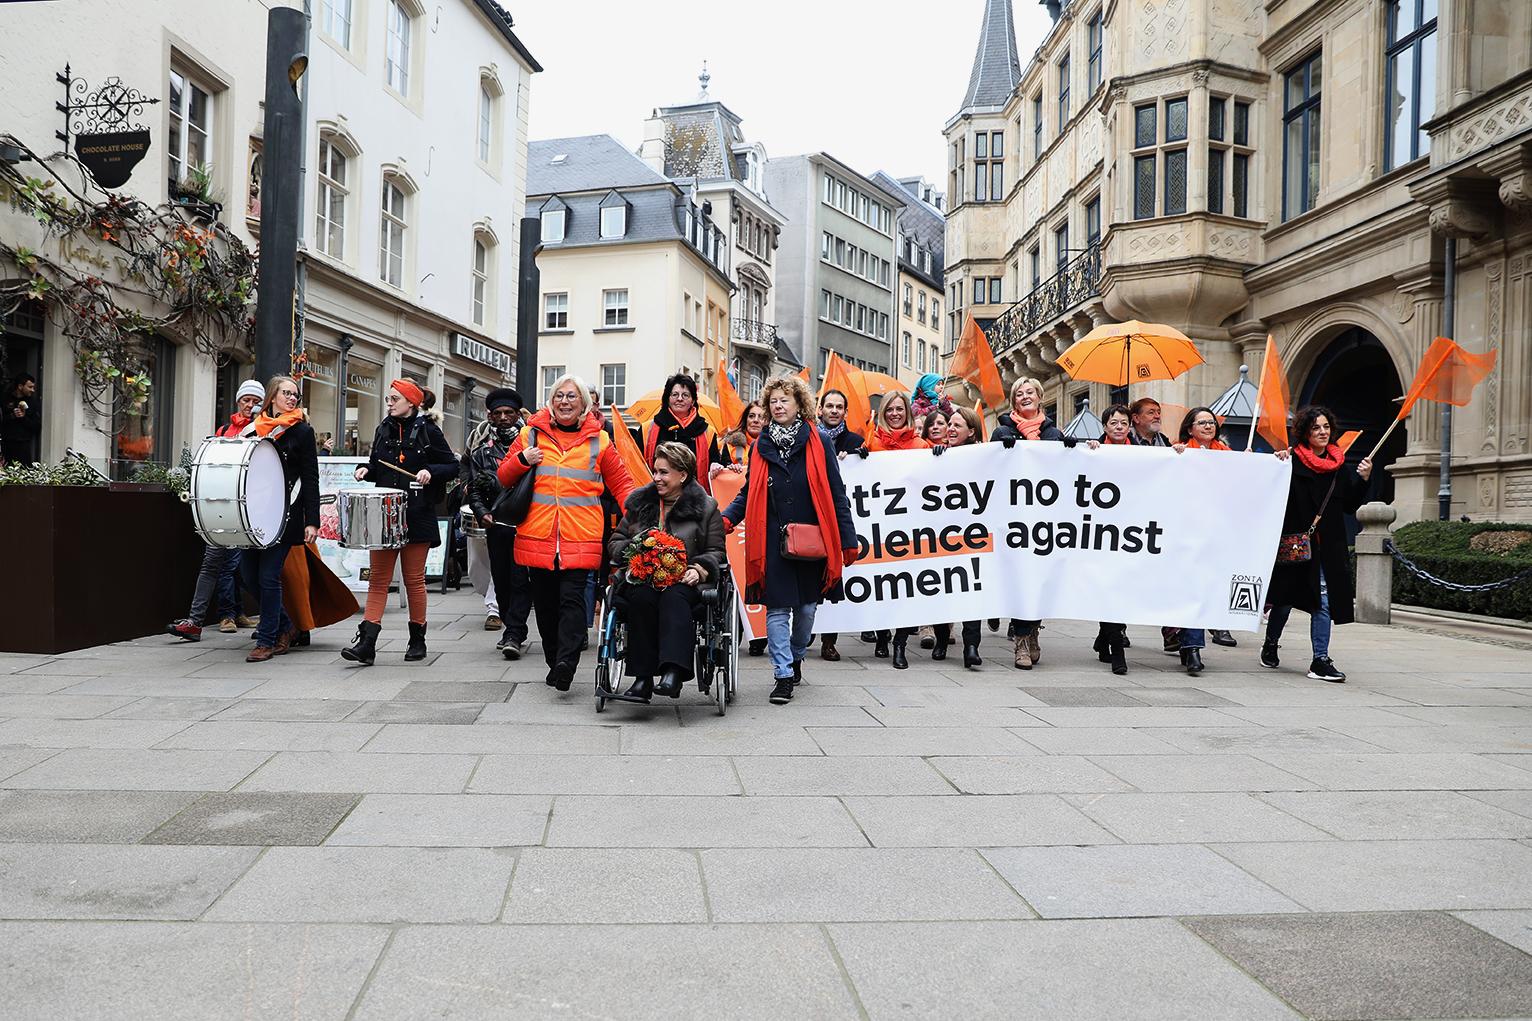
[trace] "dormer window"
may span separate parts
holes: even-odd
[[[545,244],[560,243],[565,240],[567,225],[567,208],[562,201],[555,197],[548,200],[543,207],[540,214],[541,228],[540,241]]]
[[[599,235],[601,239],[620,239],[626,235],[628,204],[619,193],[612,191],[602,200],[600,208]]]

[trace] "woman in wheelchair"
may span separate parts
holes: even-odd
[[[680,582],[660,590],[646,584],[622,583],[615,601],[627,622],[626,672],[637,680],[623,695],[623,699],[648,703],[653,693],[678,698],[684,682],[692,677],[695,648],[695,615],[701,600],[699,585],[717,582],[725,563],[725,537],[719,507],[696,480],[696,455],[686,444],[672,441],[659,444],[654,455],[653,482],[633,492],[626,504],[626,512],[608,542],[608,557],[616,564],[622,551],[633,539],[654,528],[676,537],[685,544],[688,567]],[[652,679],[657,673],[662,676],[657,686]],[[627,566],[618,562],[619,572]]]

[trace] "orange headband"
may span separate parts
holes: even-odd
[[[418,385],[408,379],[400,378],[392,381],[390,386],[417,407],[421,406],[424,401],[424,392]]]

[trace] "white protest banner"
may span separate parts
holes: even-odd
[[[821,606],[814,625],[818,632],[848,632],[984,618],[1071,619],[1254,631],[1258,628],[1286,503],[1290,466],[1270,455],[1239,452],[1103,446],[1095,450],[1047,442],[1023,443],[1008,450],[999,444],[979,444],[934,455],[929,451],[886,452],[839,462],[863,555],[845,574],[845,596]]]

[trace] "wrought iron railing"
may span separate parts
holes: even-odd
[[[777,331],[777,325],[759,322],[743,318],[731,318],[731,339],[769,347],[775,347]]]
[[[1020,344],[1040,330],[1046,328],[1089,299],[1098,295],[1101,266],[1099,245],[1093,245],[1068,263],[1052,277],[1042,283],[994,319],[987,332],[992,351],[998,353]]]

